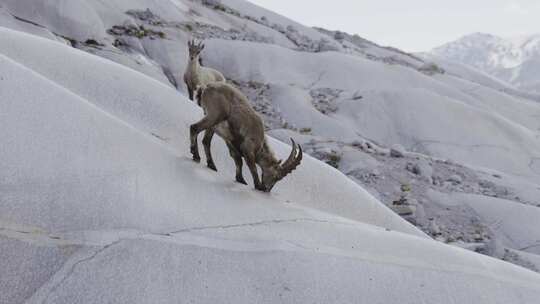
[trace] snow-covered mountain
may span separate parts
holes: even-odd
[[[464,37],[434,49],[431,53],[446,59],[471,66],[486,72],[502,80],[515,85],[524,90],[536,92],[540,92],[540,34],[511,38],[507,39],[488,34],[480,33],[476,33]]]
[[[4,141],[0,154],[0,303],[275,303],[535,303],[540,295],[540,275],[530,270],[539,270],[540,129],[538,96],[524,92],[475,69],[431,56],[419,57],[342,32],[309,28],[243,0],[203,1],[178,0],[44,1],[0,0],[0,136]],[[267,195],[233,182],[234,165],[221,139],[214,139],[213,153],[219,170],[218,174],[189,160],[188,126],[202,117],[201,110],[186,98],[182,77],[187,58],[187,41],[193,37],[206,40],[203,64],[220,70],[248,96],[264,119],[276,153],[286,157],[289,147],[277,140],[298,139],[308,154],[300,168]]]

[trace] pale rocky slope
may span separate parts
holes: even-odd
[[[444,73],[422,59],[343,35],[334,38],[324,31],[305,27],[243,1],[224,1],[225,6],[209,7],[193,1],[118,1],[45,2],[2,1],[1,27],[0,44],[2,119],[6,125],[0,131],[7,142],[2,152],[0,218],[1,276],[2,303],[68,303],[117,302],[140,303],[217,302],[330,302],[439,303],[534,303],[540,293],[539,275],[519,267],[432,240],[384,206],[379,200],[439,240],[481,252],[538,270],[538,236],[525,231],[537,231],[538,189],[536,103],[503,90],[512,86],[490,81],[475,71]],[[208,38],[204,64],[220,69],[250,96],[274,137],[287,141],[291,135],[303,143],[308,153],[333,165],[350,177],[310,158],[269,196],[232,182],[233,165],[221,141],[216,139],[214,153],[220,173],[216,174],[188,160],[187,127],[202,116],[201,111],[185,99],[180,81],[187,57],[186,42],[192,35]],[[272,140],[278,154],[285,156],[290,148]],[[364,185],[376,198],[356,184]]]

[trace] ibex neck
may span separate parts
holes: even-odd
[[[188,65],[189,70],[193,72],[197,72],[200,68],[199,58],[194,59],[196,60],[190,60],[189,64]]]
[[[265,139],[265,141],[259,153],[258,158],[261,163],[267,165],[265,164],[270,164],[278,162],[278,161],[273,152],[270,148],[268,144]]]

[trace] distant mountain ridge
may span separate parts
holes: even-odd
[[[522,89],[539,92],[540,88],[540,69],[535,67],[540,67],[540,34],[529,35],[511,38],[506,38],[484,33],[475,33],[464,37],[436,48],[431,53],[449,60],[469,65],[488,73],[500,79],[510,83]]]

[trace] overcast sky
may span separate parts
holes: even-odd
[[[393,46],[409,51],[426,51],[467,34],[475,32],[483,32],[499,35],[504,37],[540,33],[540,0],[404,0],[334,0],[330,1],[314,0],[249,0],[252,2],[310,26],[319,26],[331,29],[337,29],[352,33],[356,33],[363,37],[379,44]]]

